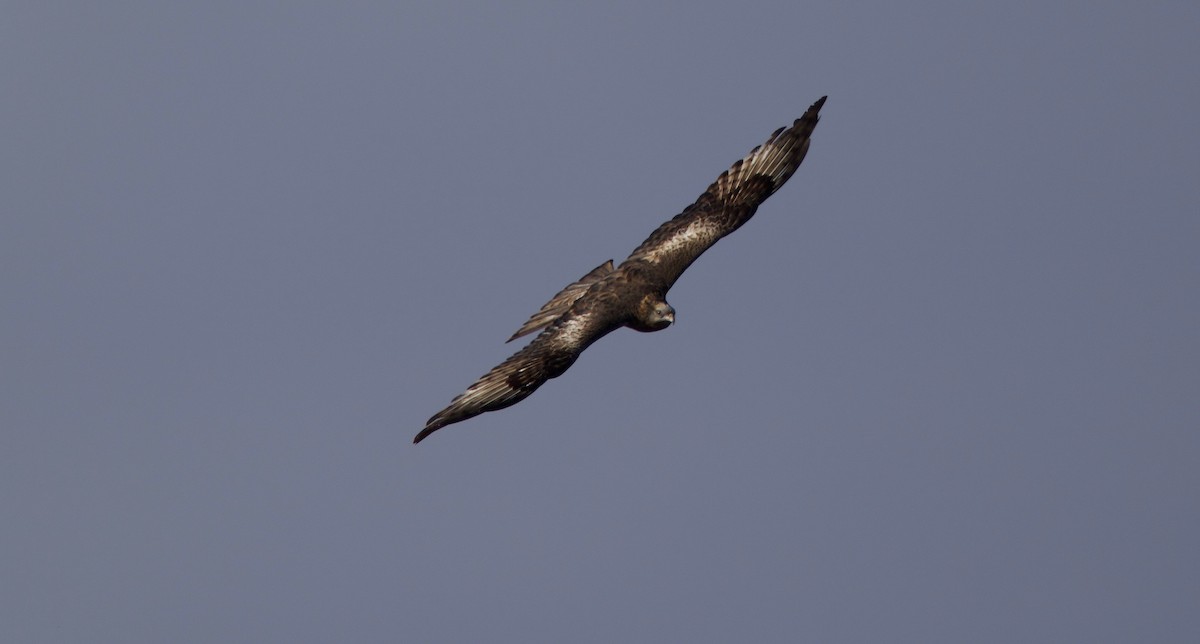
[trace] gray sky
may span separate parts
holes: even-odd
[[[1193,2],[971,4],[819,3],[624,4],[273,3],[7,3],[0,26],[0,290],[0,441],[0,640],[7,642],[1200,642],[1200,74],[1200,6]],[[704,255],[670,293],[678,324],[658,334],[619,331],[591,347],[570,371],[518,406],[446,428],[415,448],[409,442],[427,418],[515,348],[502,341],[559,288],[610,257],[619,260],[733,162],[823,94],[830,96],[804,167],[746,226]]]

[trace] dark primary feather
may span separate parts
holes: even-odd
[[[429,419],[424,429],[413,439],[416,444],[440,428],[486,412],[506,408],[526,398],[549,379],[562,375],[588,346],[621,325],[645,331],[667,325],[647,326],[643,317],[648,302],[666,306],[664,296],[686,268],[718,240],[734,231],[752,217],[758,206],[783,185],[802,163],[809,146],[809,138],[819,120],[818,114],[827,97],[820,98],[790,127],[777,129],[769,139],[727,170],[691,205],[674,218],[661,225],[615,270],[611,259],[563,289],[540,309],[509,340],[543,329],[533,341],[479,379],[440,412]]]

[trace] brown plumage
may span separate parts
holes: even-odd
[[[660,330],[674,322],[674,312],[664,296],[686,268],[718,240],[734,231],[752,217],[758,206],[783,185],[802,163],[826,97],[820,98],[789,128],[778,128],[769,139],[725,171],[690,207],[660,226],[615,269],[611,259],[563,289],[526,322],[508,341],[541,330],[533,341],[479,379],[447,407],[432,417],[414,439],[415,444],[444,426],[518,403],[549,379],[561,375],[589,345],[623,325],[644,332]]]

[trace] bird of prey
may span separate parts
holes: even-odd
[[[675,312],[664,296],[683,272],[709,247],[747,222],[758,207],[793,175],[804,158],[826,97],[820,98],[790,127],[777,129],[769,139],[727,170],[690,206],[660,226],[617,267],[609,260],[560,291],[508,339],[513,339],[541,330],[533,341],[478,380],[428,421],[412,442],[417,443],[444,426],[516,404],[533,393],[543,383],[564,373],[588,346],[622,326],[646,333],[663,329],[673,323]]]

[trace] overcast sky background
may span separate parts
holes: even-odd
[[[7,642],[1198,642],[1200,634],[1200,8],[1196,2],[1028,3],[610,3],[584,8],[555,3],[239,2],[6,3],[0,23],[0,422],[0,640]],[[732,163],[823,95],[830,95],[803,168],[750,222],[698,260],[670,293],[678,324],[658,334],[612,333],[523,404],[444,429],[416,448],[409,442],[430,415],[517,348],[502,341],[558,289],[610,257],[618,261]]]

